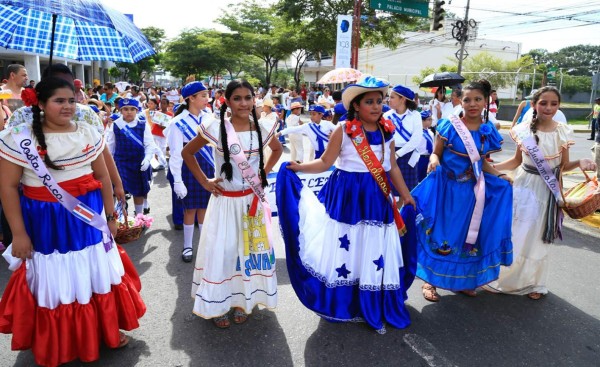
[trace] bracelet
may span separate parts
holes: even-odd
[[[116,222],[118,215],[116,211],[111,214],[107,214],[106,217],[106,221],[109,222]]]
[[[503,176],[506,176],[506,174],[504,173],[502,173],[496,176],[499,178]]]

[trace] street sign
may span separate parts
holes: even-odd
[[[370,0],[370,6],[372,9],[396,13],[420,17],[428,18],[428,1],[410,0]]]

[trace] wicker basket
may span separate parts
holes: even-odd
[[[576,205],[568,205],[565,199],[565,197],[574,189],[572,188],[565,193],[561,192],[565,206],[562,208],[568,216],[574,219],[580,219],[593,214],[596,210],[600,209],[600,189],[593,195]],[[586,178],[586,183],[593,181],[583,169],[582,171]],[[561,177],[561,188],[562,186],[562,175]]]
[[[143,225],[131,226],[129,224],[127,213],[128,212],[124,211],[123,215],[125,219],[123,223],[118,223],[117,233],[115,237],[115,242],[119,244],[125,244],[137,240],[140,236],[143,229]]]

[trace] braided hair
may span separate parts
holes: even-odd
[[[227,134],[225,126],[225,115],[228,107],[226,102],[222,104],[220,111],[220,140],[221,140],[224,157],[224,162],[221,168],[221,174],[225,174],[227,180],[231,181],[233,177],[233,167],[230,160],[230,153],[227,138]],[[262,135],[255,109],[253,105],[252,110],[252,114],[258,138],[259,148],[259,173],[261,180],[262,187],[268,186],[266,175],[264,168],[264,159]],[[244,80],[232,80],[227,86],[225,93],[226,100],[229,100],[236,89],[243,88],[248,89],[254,99],[255,94],[252,85],[248,82]]]
[[[46,151],[47,147],[43,130],[42,111],[39,105],[40,102],[45,104],[51,96],[52,97],[57,89],[68,88],[74,92],[74,88],[72,84],[62,78],[52,77],[48,77],[41,80],[35,87],[35,91],[37,95],[38,101],[38,105],[32,105],[31,108],[33,116],[32,125],[32,130],[39,144],[41,151]],[[65,169],[54,164],[50,158],[48,151],[43,156],[44,162],[48,167],[57,170]]]
[[[536,133],[537,133],[537,126],[538,122],[536,105],[540,98],[542,94],[548,92],[552,92],[556,94],[558,98],[559,104],[561,100],[561,96],[559,90],[554,87],[550,86],[546,86],[537,90],[532,97],[531,102],[533,109],[532,120],[530,124],[530,129],[535,138],[537,143],[539,143],[539,138]]]

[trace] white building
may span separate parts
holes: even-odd
[[[455,55],[460,48],[460,44],[447,32],[405,32],[403,35],[405,42],[393,51],[381,45],[359,49],[358,68],[361,72],[377,76],[386,79],[392,84],[401,84],[410,88],[415,92],[419,92],[419,86],[412,82],[413,77],[420,74],[421,70],[427,67],[437,68],[441,65],[455,63],[457,59]],[[466,43],[466,51],[470,58],[482,52],[487,52],[506,61],[516,61],[521,55],[521,43],[484,39],[475,39]],[[315,61],[308,61],[304,69],[305,82],[315,82],[328,71],[334,69],[332,57],[326,57],[319,62]],[[508,98],[513,96],[515,88],[498,90],[499,98]],[[447,20],[446,29],[451,29],[448,25],[451,20]],[[467,80],[471,79],[468,74],[463,73]]]
[[[18,50],[7,49],[0,47],[0,80],[8,78],[6,70],[9,64],[23,64],[27,70],[29,79],[39,82],[43,71],[49,64],[49,56],[35,54]],[[105,61],[81,61],[63,58],[54,56],[53,63],[63,63],[71,68],[75,78],[82,80],[83,84],[92,84],[94,78],[99,79],[101,84],[110,80],[108,70],[115,65],[113,62]]]

